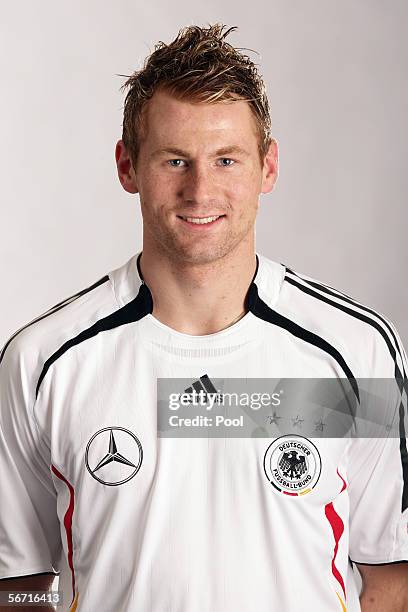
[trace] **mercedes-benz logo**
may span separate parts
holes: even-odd
[[[134,477],[141,467],[143,456],[142,446],[137,436],[127,429],[120,427],[113,426],[104,428],[98,431],[92,436],[87,445],[85,455],[85,460],[86,466],[89,472],[94,479],[103,484],[110,486],[116,486],[125,483]],[[121,452],[117,451],[119,446]]]

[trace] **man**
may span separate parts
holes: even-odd
[[[340,293],[255,252],[254,227],[260,195],[272,191],[278,172],[277,142],[271,137],[268,103],[261,78],[251,60],[225,41],[230,31],[217,24],[208,28],[188,27],[169,45],[160,42],[141,70],[128,78],[122,139],[115,146],[119,179],[126,192],[139,195],[143,220],[143,249],[124,265],[28,324],[7,342],[1,354],[1,441],[2,482],[0,575],[3,590],[46,588],[57,572],[64,598],[64,610],[124,612],[257,612],[306,610],[403,612],[408,609],[407,578],[408,541],[407,530],[408,478],[405,436],[406,392],[399,386],[400,438],[350,439],[281,435],[266,437],[158,436],[157,379],[185,378],[192,389],[213,390],[215,379],[331,378],[336,379],[381,378],[406,380],[407,360],[397,331],[385,317]],[[361,599],[351,564],[357,564],[364,580]]]

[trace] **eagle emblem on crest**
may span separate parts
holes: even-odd
[[[284,452],[283,455],[279,461],[279,466],[282,471],[284,476],[293,479],[300,479],[302,475],[307,472],[307,466],[305,456],[300,454],[296,451],[292,451],[290,452]]]

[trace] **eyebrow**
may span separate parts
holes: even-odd
[[[238,145],[231,145],[217,150],[212,154],[216,157],[220,157],[229,155],[233,154],[237,154],[242,155],[248,157],[250,153]],[[174,155],[180,157],[187,158],[190,156],[188,152],[182,150],[176,147],[164,147],[153,152],[151,156],[155,157],[166,154]]]

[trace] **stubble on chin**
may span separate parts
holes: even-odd
[[[208,264],[223,258],[231,252],[244,240],[248,237],[254,226],[252,220],[248,220],[247,224],[238,231],[229,231],[218,237],[206,241],[204,236],[183,238],[178,232],[165,228],[159,223],[154,223],[144,224],[144,232],[148,233],[149,242],[153,243],[153,249],[163,257],[172,261],[177,265],[203,265]]]

